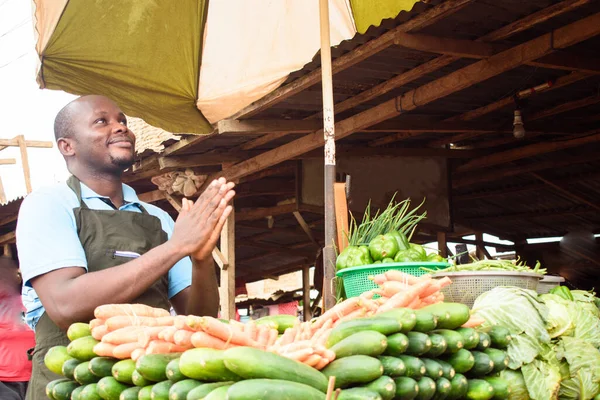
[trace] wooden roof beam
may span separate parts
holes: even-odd
[[[41,141],[25,140],[25,146],[31,148],[53,148],[53,142],[49,141]],[[11,139],[0,139],[0,146],[2,149],[8,147],[19,147],[19,142],[17,138]]]
[[[582,156],[570,157],[562,157],[556,160],[550,160],[522,166],[513,166],[501,168],[494,168],[491,172],[477,173],[471,173],[458,176],[452,180],[452,187],[456,189],[470,186],[481,183],[489,182],[533,172],[543,171],[549,169],[560,168],[572,165],[596,161],[598,161],[598,154],[593,153]]]
[[[600,212],[600,206],[597,202],[589,200],[583,196],[573,193],[566,185],[548,179],[542,176],[537,173],[530,173],[531,176],[549,186],[556,191],[577,202],[581,204],[584,204]]]
[[[447,75],[372,108],[352,116],[335,124],[336,139],[340,139],[411,110],[461,90],[515,68],[530,60],[537,59],[557,49],[564,48],[585,40],[600,33],[600,13],[597,13],[543,35],[505,51],[455,71]],[[321,147],[324,142],[323,134],[320,130],[228,168],[213,177],[223,176],[230,180],[235,180]]]
[[[448,0],[424,12],[417,15],[395,28],[334,60],[332,64],[332,74],[337,73],[346,69],[393,45],[396,32],[408,32],[422,29],[459,10],[474,0]],[[284,86],[277,89],[238,112],[232,118],[237,119],[243,117],[249,117],[286,99],[321,81],[321,68],[317,68],[309,73]]]
[[[600,96],[596,95],[593,95],[588,97],[560,104],[554,107],[536,112],[530,116],[525,116],[525,121],[533,121],[545,118],[566,112],[596,104],[600,102]]]
[[[564,149],[600,142],[600,128],[583,134],[578,135],[574,138],[569,140],[551,141],[542,142],[520,147],[513,149],[496,153],[482,157],[477,158],[457,167],[455,173],[462,173],[493,166],[505,163],[542,154],[553,152]]]
[[[16,164],[16,159],[12,158],[7,158],[9,159],[0,159],[0,165],[9,165]]]
[[[592,212],[596,212],[594,208],[584,206],[586,207],[573,207],[539,211],[537,212],[529,212],[531,211],[523,212],[501,214],[485,215],[474,217],[461,218],[464,220],[469,221],[486,221],[510,219],[519,219],[540,218],[558,216],[574,215]]]

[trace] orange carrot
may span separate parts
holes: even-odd
[[[360,295],[360,297],[362,300],[367,299],[372,299],[375,294],[373,290],[371,290],[366,292],[365,292]]]
[[[432,277],[429,275],[424,275],[420,277],[416,277],[408,274],[401,271],[395,270],[390,270],[385,272],[385,277],[386,275],[387,280],[391,280],[406,283],[409,285],[414,285],[418,283],[423,280],[429,279]]]
[[[193,347],[194,346],[182,346],[174,344],[173,343],[159,340],[155,340],[150,342],[150,343],[146,349],[146,354],[163,354],[176,353],[183,352]]]
[[[315,343],[315,345],[319,345],[324,346],[333,328],[329,328],[324,332],[323,333]]]
[[[205,332],[223,340],[227,343],[232,343],[244,346],[258,347],[258,343],[254,340],[248,338],[245,334],[235,327],[224,323],[212,317],[201,317],[200,326]]]
[[[175,334],[178,330],[178,328],[174,326],[164,328],[159,334],[157,339],[162,340],[174,343],[174,336]]]
[[[191,346],[193,347],[191,340],[192,335],[195,333],[187,330],[178,330],[174,335],[173,340],[174,338],[174,342],[176,345],[185,346]]]
[[[330,362],[327,358],[322,358],[320,362],[316,365],[315,366],[314,368],[318,370],[321,370],[327,366]]]
[[[140,343],[134,342],[133,343],[129,343],[121,344],[115,347],[113,351],[113,357],[120,359],[124,359],[131,358],[132,352],[135,350],[139,349],[143,349],[144,348],[138,344]]]
[[[203,331],[199,331],[193,333],[191,337],[191,342],[194,347],[199,348],[210,348],[220,350],[224,350],[231,347],[235,347],[231,344],[227,345],[226,342],[218,338],[216,338]]]
[[[138,342],[139,336],[143,329],[142,327],[134,326],[129,326],[131,327],[126,327],[115,330],[106,334],[102,337],[102,341],[108,343],[119,345],[129,343]]]
[[[156,318],[148,317],[122,316],[113,316],[115,317],[108,318],[105,323],[109,331],[113,331],[121,328],[133,326],[155,326],[157,321]]]
[[[159,336],[161,332],[165,329],[170,327],[164,326],[157,326],[153,327],[142,327],[141,331],[138,336],[138,342],[142,347],[146,347],[150,341],[160,339]]]
[[[438,303],[439,301],[438,302],[439,295],[438,297],[439,291],[428,296],[422,298],[421,301],[423,303],[426,305]]]
[[[412,286],[408,290],[404,291],[398,293],[392,297],[382,305],[381,305],[377,311],[379,313],[390,310],[394,308],[406,307],[409,304],[416,298],[418,298],[425,289],[431,286],[431,280],[427,279],[419,282]]]
[[[372,280],[375,284],[380,285],[387,281],[388,280],[385,274],[380,274],[373,276],[369,276],[368,279]]]
[[[391,297],[395,294],[403,290],[407,289],[409,285],[396,281],[387,281],[382,284],[381,287],[384,296],[389,297]]]
[[[291,328],[287,328],[281,338],[278,339],[277,344],[282,345],[286,345],[290,343],[295,339],[296,333],[298,329],[297,327],[293,327]]]
[[[113,352],[116,346],[112,344],[103,342],[100,342],[95,345],[93,349],[94,353],[98,356],[111,357],[113,357]]]
[[[352,319],[361,318],[365,316],[367,311],[363,308],[360,308],[356,310],[339,319],[334,322],[333,327],[335,327],[342,323],[342,322],[347,321]]]
[[[229,320],[229,322],[230,325],[235,327],[244,332],[245,324],[233,319]]]
[[[91,330],[91,336],[95,339],[97,340],[101,340],[106,333],[108,333],[108,327],[105,325],[100,325],[98,326],[97,326]]]
[[[294,352],[289,352],[281,355],[283,355],[283,356],[297,361],[302,362],[305,360],[315,352],[312,348],[303,348],[305,349],[301,349]]]
[[[185,325],[186,325],[194,331],[198,331],[202,330],[202,327],[203,317],[196,316],[194,315],[189,315],[183,318],[185,318]],[[178,318],[175,323],[175,326],[179,328],[179,329],[183,329],[183,327],[180,327],[180,321]]]
[[[452,282],[452,280],[448,277],[446,276],[439,280],[440,286],[442,288],[447,286],[451,284]]]
[[[105,320],[94,318],[96,319],[92,319],[89,324],[90,330],[92,330],[99,326],[103,325],[105,324]]]
[[[300,340],[281,347],[279,351],[281,354],[286,353],[290,353],[295,352],[302,349],[311,348],[311,349],[314,347],[312,341],[308,340]]]
[[[158,317],[154,320],[156,320],[155,325],[158,326],[170,326],[174,325],[177,316],[173,316],[169,315],[169,316]]]
[[[187,322],[189,317],[199,318],[200,317],[192,316],[187,316],[179,315],[175,317],[172,325],[176,327],[176,328],[180,330],[182,329],[194,332],[196,330],[190,327]]]
[[[466,323],[461,326],[467,328],[472,328],[476,327],[485,323],[485,319],[482,318],[476,315],[471,315],[469,319]]]
[[[319,339],[324,333],[327,330],[332,327],[333,323],[334,322],[330,319],[324,323],[322,327],[317,330],[314,334],[312,338],[313,343],[316,343]]]
[[[138,348],[131,353],[131,358],[133,361],[137,361],[140,357],[146,354],[146,352],[145,348]]]
[[[267,346],[270,334],[270,327],[267,325],[259,325],[257,328],[258,333],[257,334],[256,341],[261,348],[265,348]]]
[[[342,317],[360,307],[360,297],[354,297],[344,300],[343,302],[339,303],[327,311],[320,317],[317,320],[313,326],[317,329],[321,327],[327,319],[333,319],[334,321]]]
[[[412,299],[412,300],[407,306],[406,304],[406,308],[413,309],[417,309],[421,308],[421,305],[422,303],[419,297],[416,297]]]
[[[244,331],[250,339],[255,340],[257,339],[257,334],[258,332],[256,324],[252,321],[248,321],[245,325],[244,327]]]
[[[312,354],[306,359],[302,362],[309,366],[313,367],[315,366],[321,361],[322,357],[318,354]]]
[[[168,316],[170,315],[169,311],[163,309],[155,308],[142,304],[107,304],[96,307],[94,314],[95,318],[102,319],[107,319],[116,316],[135,316],[158,317]]]
[[[267,347],[269,347],[274,345],[278,337],[278,330],[273,328],[272,327],[269,331],[269,338],[267,343]]]

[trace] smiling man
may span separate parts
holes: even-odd
[[[24,200],[19,213],[17,232],[17,244],[24,284],[24,300],[27,310],[27,322],[36,332],[36,346],[33,356],[33,371],[26,399],[43,399],[45,384],[58,377],[45,367],[43,358],[50,347],[67,344],[66,329],[74,322],[91,320],[96,306],[109,303],[141,303],[166,309],[173,307],[179,313],[217,316],[219,302],[216,275],[211,253],[216,244],[225,221],[231,211],[230,202],[234,195],[233,184],[221,179],[212,183],[194,204],[187,204],[174,222],[167,213],[152,205],[140,201],[132,188],[122,183],[122,174],[134,161],[135,136],[127,127],[126,117],[115,103],[103,96],[84,96],[70,103],[57,114],[54,128],[58,149],[64,157],[72,175],[67,182],[35,191]]]

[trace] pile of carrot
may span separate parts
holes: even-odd
[[[120,359],[131,358],[135,360],[145,354],[157,354],[183,352],[188,349],[202,347],[222,350],[238,346],[248,346],[270,351],[320,369],[335,359],[335,354],[324,345],[332,329],[347,320],[371,316],[396,308],[418,309],[427,305],[441,302],[445,299],[440,290],[451,283],[450,278],[434,279],[428,274],[418,278],[399,271],[391,270],[371,278],[379,287],[359,296],[342,301],[313,321],[299,322],[279,336],[277,328],[268,324],[257,324],[253,321],[243,323],[233,320],[226,322],[212,317],[186,316],[171,316],[168,311],[139,304],[110,304],[97,307],[95,311],[95,319],[90,322],[93,337],[101,342],[93,348],[97,355],[114,357]],[[468,321],[475,326],[479,321]]]

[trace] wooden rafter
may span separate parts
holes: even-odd
[[[563,216],[580,214],[592,212],[597,212],[593,208],[586,206],[584,207],[575,207],[544,210],[533,212],[529,211],[525,212],[509,213],[501,214],[483,215],[475,217],[462,218],[469,221],[486,221],[510,219],[521,219],[540,218],[554,216]]]
[[[7,158],[9,159],[0,159],[0,165],[11,165],[16,164],[16,159],[12,158]]]
[[[31,148],[53,148],[53,143],[49,141],[41,141],[25,140],[25,146]],[[7,147],[19,147],[20,143],[18,138],[19,136],[15,138],[11,139],[0,139],[0,150],[1,150]]]
[[[553,152],[564,149],[595,143],[600,141],[600,128],[577,136],[579,137],[568,140],[563,139],[554,141],[547,141],[533,144],[477,158],[470,161],[456,168],[456,173],[462,173],[513,161],[537,155]]]
[[[584,204],[600,212],[600,205],[595,201],[588,199],[581,195],[576,194],[565,185],[561,183],[556,182],[546,178],[537,173],[530,173],[531,176],[547,185],[565,196],[581,204]]]
[[[543,110],[537,112],[530,116],[526,117],[525,121],[533,121],[545,118],[566,112],[574,110],[596,104],[600,103],[600,96],[596,95],[592,95],[584,98],[568,102],[565,102],[553,107]]]
[[[453,178],[452,182],[452,186],[456,189],[486,182],[494,181],[514,176],[556,168],[583,163],[598,161],[599,157],[598,154],[588,154],[588,155],[572,157],[562,157],[556,160],[551,160],[520,166],[512,166],[501,168],[494,168],[491,172],[478,173],[471,173]]]
[[[537,59],[557,49],[565,48],[594,36],[600,33],[600,13],[592,15],[543,35],[505,51],[460,69],[379,105],[336,123],[336,138],[341,139],[365,128],[394,117],[403,112],[409,111],[512,69],[530,60]],[[317,131],[233,166],[216,175],[234,180],[261,170],[322,146],[324,141],[322,131]]]

